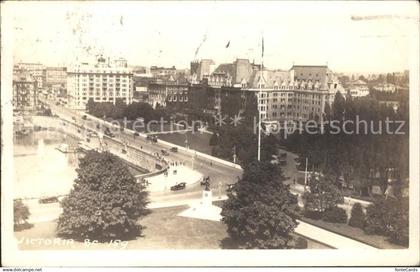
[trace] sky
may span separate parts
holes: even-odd
[[[188,68],[191,60],[209,58],[217,64],[231,62],[237,58],[247,58],[257,63],[261,63],[261,40],[264,36],[264,65],[270,68],[288,69],[294,64],[321,65],[327,64],[332,70],[346,72],[377,72],[400,71],[409,68],[410,49],[413,30],[418,32],[418,5],[415,1],[391,2],[384,1],[358,2],[343,1],[335,2],[324,1],[314,2],[307,1],[295,2],[253,2],[249,1],[223,2],[218,1],[198,2],[81,2],[7,2],[7,14],[13,28],[7,33],[13,36],[13,62],[40,62],[46,65],[66,66],[83,61],[92,61],[95,55],[101,54],[112,59],[122,57],[128,60],[129,65],[158,66]]]

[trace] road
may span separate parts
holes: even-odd
[[[220,186],[221,195],[225,195],[228,184],[235,183],[242,174],[242,170],[205,158],[198,156],[193,156],[184,150],[178,149],[178,152],[168,152],[167,160],[172,161],[184,162],[188,166],[201,173],[205,176],[209,176],[212,190],[215,196],[219,196],[219,188]],[[85,120],[81,117],[86,113],[55,105],[54,102],[40,99],[43,102],[49,105],[53,113],[70,122],[75,122],[86,128],[91,129],[102,134],[104,127],[111,127],[108,123],[100,119],[90,116]],[[168,146],[158,142],[156,143],[150,141],[141,135],[134,137],[132,132],[128,130],[121,131],[113,130],[116,139],[127,144],[141,149],[147,152],[154,153],[161,153],[161,150],[168,150]],[[201,184],[193,184],[184,190],[174,192],[170,191],[162,192],[154,192],[149,195],[152,202],[177,201],[180,199],[185,199],[185,201],[201,198],[202,188]],[[99,123],[100,127],[96,127]]]

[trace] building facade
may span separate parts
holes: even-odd
[[[37,109],[38,103],[38,94],[37,83],[35,79],[31,75],[27,74],[22,74],[16,75],[16,73],[13,77],[12,87],[13,91],[13,111],[33,111]]]
[[[309,119],[322,120],[326,103],[331,105],[337,92],[344,94],[344,89],[341,85],[338,79],[327,66],[312,66],[294,65],[289,71],[273,70],[254,70],[248,84],[243,82],[242,86],[249,91],[255,92],[258,98],[258,106],[261,119],[265,121],[281,121],[288,120],[305,121]]]
[[[52,85],[61,85],[65,86],[67,82],[67,71],[66,67],[46,67],[45,70],[45,85],[48,87]]]
[[[117,66],[101,57],[100,57],[95,65],[83,64],[72,67],[67,69],[67,84],[68,106],[77,109],[85,109],[89,98],[96,102],[110,102],[115,104],[117,100],[121,100],[128,104],[132,103],[133,95],[133,75],[132,70],[126,67]]]
[[[365,82],[361,80],[357,80],[349,83],[346,89],[347,89],[347,92],[353,97],[363,97],[369,95],[369,88],[366,82]]]

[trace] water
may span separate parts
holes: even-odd
[[[14,141],[14,170],[15,198],[37,198],[63,195],[68,194],[72,187],[74,180],[77,176],[76,170],[80,154],[76,153],[63,153],[56,149],[63,144],[67,144],[69,150],[73,150],[78,147],[78,139],[72,137],[60,132],[44,131],[37,131],[24,136],[15,136]],[[134,176],[143,173],[129,166],[129,170]]]
[[[33,132],[24,136],[18,136],[14,138],[14,166],[15,198],[35,198],[62,195],[68,193],[72,187],[73,181],[77,175],[75,170],[78,164],[78,158],[76,153],[62,153],[55,148],[64,143],[68,144],[71,148],[77,147],[77,139],[65,135],[58,132],[43,131]]]

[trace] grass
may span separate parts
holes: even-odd
[[[82,250],[91,249],[95,250],[100,249],[115,249],[122,248],[138,250],[167,249],[220,249],[220,241],[227,236],[226,230],[226,226],[221,222],[180,217],[176,215],[187,208],[186,206],[178,206],[176,207],[153,209],[151,214],[140,220],[141,224],[146,227],[142,237],[119,244],[102,243],[94,244],[86,244],[82,242],[73,242],[56,238],[55,230],[57,222],[54,221],[35,223],[33,228],[15,232],[16,239],[20,242],[19,249],[24,250],[60,250],[77,249]],[[308,239],[308,248],[312,249],[329,248],[324,245],[312,240]]]
[[[404,249],[405,247],[394,244],[389,241],[387,237],[378,235],[368,235],[361,229],[349,226],[350,225],[339,223],[331,223],[320,220],[314,220],[306,217],[302,217],[299,219],[305,222],[319,227],[332,232],[355,240],[372,246],[381,249]]]

